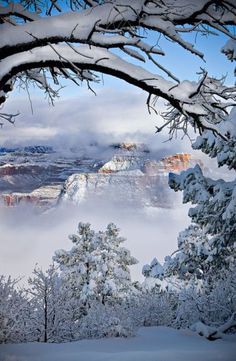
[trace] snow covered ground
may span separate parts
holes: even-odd
[[[84,340],[76,342],[60,344],[47,344],[37,343],[6,345],[0,345],[0,361],[191,361],[234,361],[236,354],[236,335],[226,335],[223,340],[209,341],[195,334],[188,330],[176,330],[166,327],[151,327],[140,329],[136,337],[125,339],[119,338],[92,340]]]

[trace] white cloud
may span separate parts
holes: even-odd
[[[168,139],[168,134],[164,131],[160,134],[155,134],[155,124],[162,124],[161,118],[155,114],[150,115],[145,104],[146,100],[146,93],[140,91],[130,87],[118,89],[112,88],[100,88],[97,96],[83,90],[72,97],[63,97],[56,103],[55,107],[49,107],[47,103],[41,98],[32,95],[32,99],[34,114],[30,114],[30,105],[27,100],[27,98],[23,98],[15,93],[9,99],[4,111],[13,112],[20,111],[21,115],[17,118],[15,126],[5,125],[1,131],[1,145],[34,144],[46,144],[64,148],[77,145],[85,145],[95,141],[102,144],[110,144],[114,142],[125,141],[135,141],[147,143],[151,147],[156,150],[163,149],[170,149],[169,153],[188,151],[190,150],[190,144],[188,140],[184,141],[178,139],[171,142],[162,143]],[[163,111],[163,103],[160,101],[159,111]]]
[[[26,275],[28,277],[37,263],[45,269],[50,263],[55,250],[60,248],[69,249],[73,246],[68,238],[68,234],[76,233],[77,226],[79,221],[90,222],[95,230],[105,229],[108,223],[113,222],[121,229],[121,235],[127,238],[126,246],[139,261],[137,266],[132,267],[132,274],[135,279],[142,279],[141,271],[144,264],[149,262],[155,257],[163,261],[164,256],[174,251],[178,245],[176,240],[178,232],[184,228],[189,222],[186,206],[184,207],[179,199],[176,209],[168,210],[161,209],[151,210],[147,213],[142,212],[134,207],[126,208],[118,205],[114,206],[110,200],[104,200],[102,201],[94,200],[78,207],[70,205],[65,205],[44,214],[40,215],[34,212],[31,207],[25,207],[21,206],[14,208],[8,208],[0,209],[0,214],[1,222],[0,226],[1,242],[0,265],[0,274],[10,274],[15,277]]]

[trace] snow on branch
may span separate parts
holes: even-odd
[[[222,50],[232,61],[233,57],[232,44],[235,40],[234,31],[227,25],[236,25],[236,6],[233,0],[214,1],[206,0],[180,0],[173,2],[173,0],[141,0],[83,1],[71,0],[67,5],[69,12],[65,12],[57,0],[49,1],[45,4],[34,0],[29,0],[16,4],[9,2],[7,6],[0,6],[0,28],[1,32],[0,43],[0,104],[5,102],[7,93],[11,90],[6,84],[24,76],[34,79],[40,88],[54,95],[43,73],[43,69],[47,69],[52,76],[54,82],[58,85],[60,76],[68,78],[78,84],[77,79],[89,82],[97,79],[93,71],[109,74],[122,79],[148,92],[148,105],[151,110],[158,96],[167,100],[170,107],[163,115],[164,125],[157,128],[157,132],[168,125],[171,138],[175,131],[181,129],[186,135],[189,124],[201,133],[205,130],[210,130],[225,139],[227,135],[219,133],[217,125],[227,114],[227,109],[235,104],[235,88],[226,88],[221,81],[211,78],[204,72],[198,84],[187,81],[181,83],[174,73],[162,65],[159,58],[166,54],[157,44],[149,44],[150,38],[145,39],[145,32],[152,30],[159,36],[163,35],[194,55],[204,59],[204,54],[182,36],[185,32],[211,34],[216,30],[227,35],[232,41]],[[156,73],[151,73],[137,65],[138,62],[155,65]],[[157,75],[159,70],[163,71],[173,82]],[[118,49],[119,55],[112,53],[112,49]]]
[[[83,45],[75,47],[64,45],[48,45],[48,46],[36,48],[31,51],[22,52],[2,60],[0,72],[0,90],[4,91],[4,86],[10,80],[12,76],[31,69],[49,67],[52,69],[57,68],[64,72],[65,76],[70,77],[65,71],[66,67],[79,75],[82,80],[92,80],[90,73],[84,73],[84,70],[97,71],[115,76],[146,91],[150,94],[166,99],[169,102],[170,110],[162,114],[164,119],[164,124],[162,128],[166,126],[170,126],[170,138],[177,129],[181,129],[187,134],[189,124],[193,124],[198,129],[200,133],[205,129],[209,129],[217,134],[219,133],[215,125],[222,120],[227,113],[227,107],[232,106],[235,102],[235,88],[230,91],[220,81],[208,77],[204,74],[202,80],[198,83],[186,81],[176,84],[167,80],[160,76],[151,73],[141,67],[128,62],[104,48]],[[46,89],[50,92],[46,79],[31,71],[28,76],[35,79]],[[221,137],[226,137],[222,133]]]

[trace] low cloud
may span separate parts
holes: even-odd
[[[19,206],[15,208],[5,208],[0,210],[0,216],[1,220],[0,227],[1,240],[0,269],[0,274],[11,274],[13,277],[24,276],[28,277],[37,263],[46,269],[50,263],[55,250],[63,248],[69,250],[72,246],[71,241],[67,238],[70,233],[76,233],[77,226],[79,221],[91,223],[93,228],[97,230],[101,230],[105,229],[108,223],[113,222],[121,229],[121,235],[127,239],[125,245],[139,261],[138,265],[132,267],[132,274],[134,279],[142,279],[141,271],[144,264],[151,261],[155,257],[161,260],[176,249],[177,245],[177,234],[181,230],[189,223],[186,206],[181,205],[180,197],[176,202],[176,209],[152,209],[150,208],[145,211],[132,207],[127,207],[119,205],[115,205],[109,200],[91,200],[79,206],[74,206],[71,204],[65,204],[60,207],[39,215],[30,207]]]
[[[163,124],[160,116],[153,113],[150,115],[145,104],[146,100],[146,93],[133,89],[121,89],[103,88],[98,91],[97,96],[83,90],[77,96],[63,97],[56,102],[55,107],[49,107],[46,101],[38,96],[32,96],[32,101],[34,113],[30,113],[30,105],[27,99],[16,94],[10,97],[4,109],[5,112],[20,112],[20,116],[17,118],[15,126],[6,123],[1,131],[1,145],[9,146],[16,145],[28,145],[43,144],[52,145],[58,149],[67,149],[73,147],[81,147],[96,142],[101,145],[105,145],[118,142],[131,141],[146,143],[149,147],[155,151],[164,151],[165,154],[191,150],[189,140],[183,141],[179,139],[167,143],[168,135],[166,130],[159,134],[155,134],[155,125],[159,124]],[[162,100],[157,108],[160,114],[164,107],[164,105]]]

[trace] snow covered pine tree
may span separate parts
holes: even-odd
[[[205,288],[221,287],[221,301],[225,301],[226,304],[221,304],[221,310],[218,306],[218,315],[223,313],[225,316],[226,327],[220,326],[223,332],[236,325],[236,218],[236,180],[230,181],[226,181],[222,179],[217,180],[213,180],[204,176],[198,165],[193,168],[183,172],[179,175],[170,174],[169,185],[175,190],[183,190],[183,203],[190,202],[197,205],[194,208],[190,208],[189,215],[194,223],[179,235],[179,248],[177,253],[173,258],[168,260],[167,271],[171,269],[180,274],[187,274],[189,278],[197,277],[202,280]],[[226,165],[231,170],[236,171],[236,113],[234,109],[220,126],[228,136],[228,141],[218,137],[210,132],[205,130],[197,139],[193,146],[194,149],[199,149],[213,158],[217,158],[218,166]],[[219,332],[213,331],[209,333],[208,338],[219,337]],[[229,299],[232,300],[231,305],[227,304]],[[226,322],[228,317],[231,322]],[[228,313],[222,311],[228,309]]]
[[[202,319],[205,323],[218,324],[218,328],[214,327],[209,328],[201,323],[194,329],[210,339],[220,338],[222,333],[236,326],[236,205],[236,181],[215,180],[205,177],[197,164],[193,169],[184,170],[180,175],[170,173],[169,180],[170,186],[176,191],[183,190],[183,203],[191,202],[197,206],[190,208],[189,213],[192,223],[188,228],[180,233],[178,239],[178,250],[171,256],[166,257],[163,267],[156,261],[144,267],[144,275],[149,278],[164,279],[171,284],[178,282],[180,288],[187,287],[188,291],[184,290],[181,294],[182,301],[181,305],[182,309],[181,313],[186,312],[184,319],[189,321],[198,318]],[[230,114],[219,127],[228,135],[228,142],[206,130],[198,137],[193,145],[193,149],[199,149],[217,160],[219,166],[226,166],[234,172],[236,168],[236,113],[233,109]],[[196,309],[195,316],[192,309]],[[191,308],[191,318],[189,313]]]
[[[136,290],[131,281],[129,266],[137,263],[136,259],[132,257],[127,249],[121,246],[125,239],[119,236],[119,229],[112,223],[108,225],[106,230],[97,232],[91,229],[90,223],[79,223],[77,233],[69,236],[74,245],[70,251],[61,250],[55,251],[54,261],[60,265],[61,275],[67,297],[74,301],[74,308],[75,310],[74,321],[78,326],[83,317],[88,315],[89,310],[93,304],[114,305],[130,297]]]

